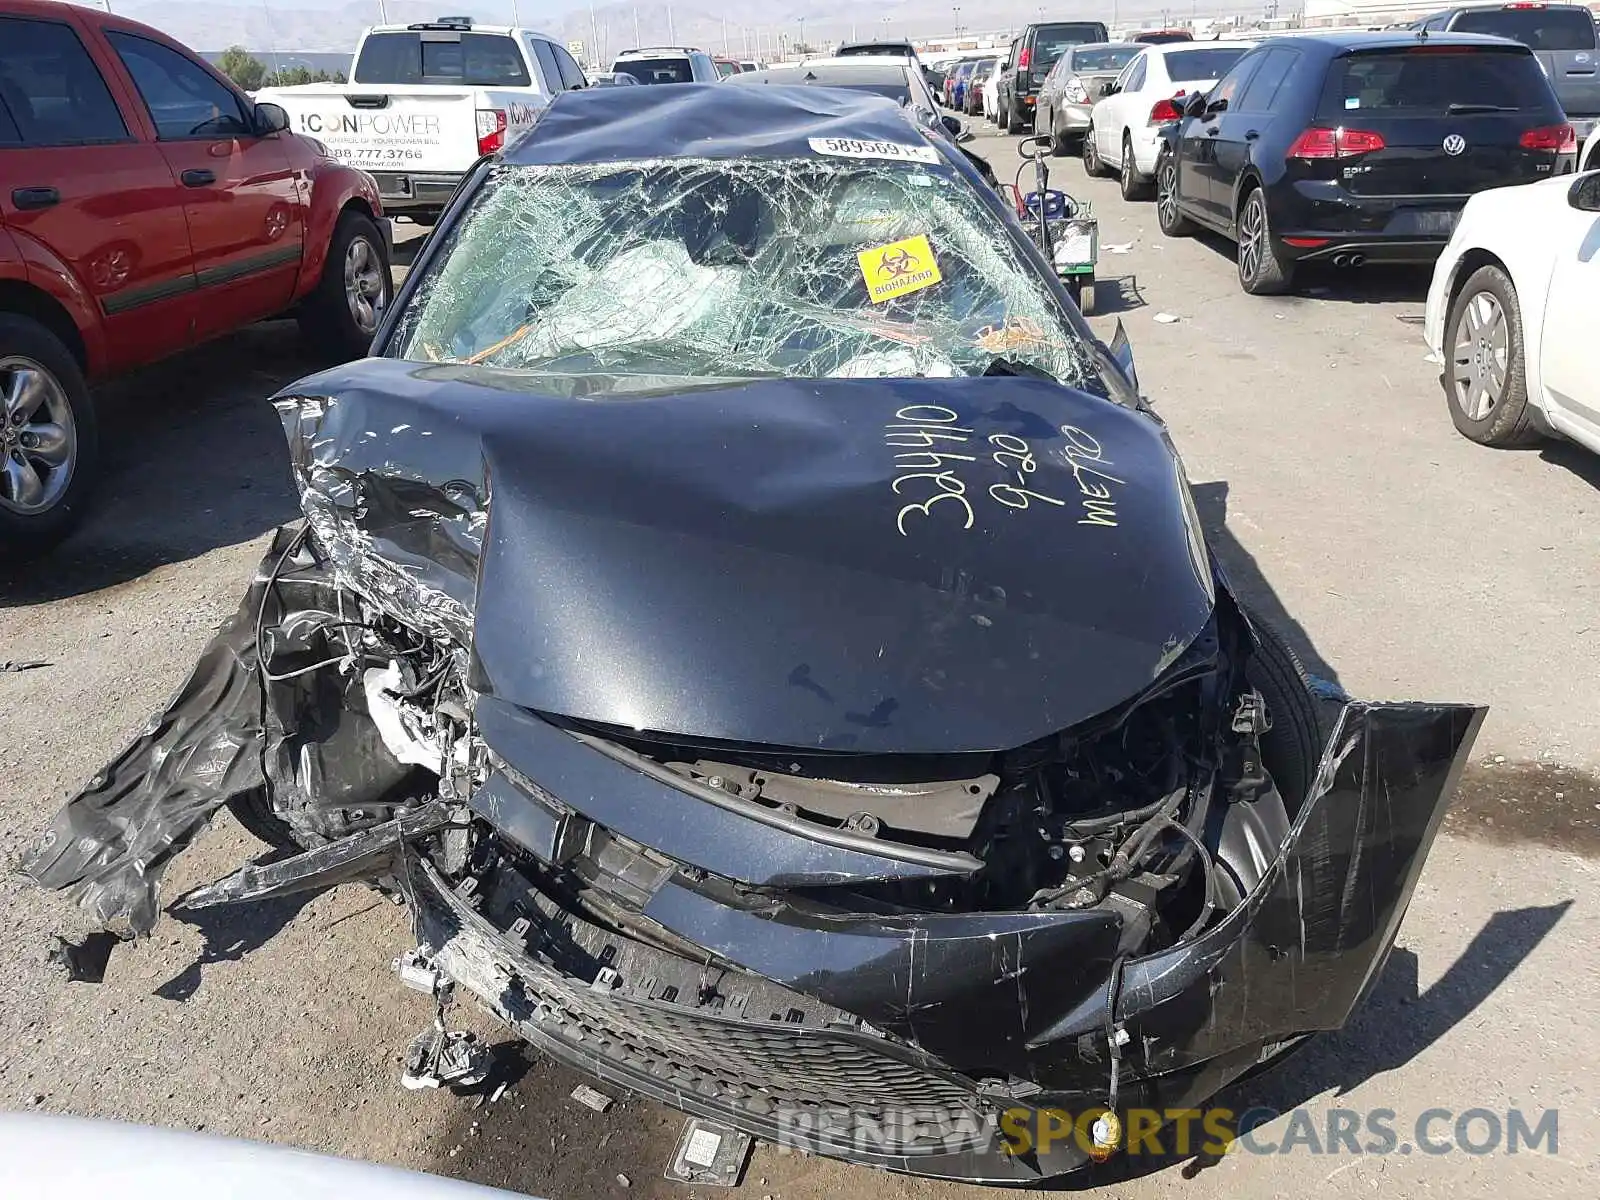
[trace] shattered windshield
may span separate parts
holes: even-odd
[[[552,166],[498,166],[458,223],[401,317],[386,353],[409,360],[479,364],[518,372],[692,377],[872,377],[982,375],[1000,359],[1104,393],[1087,346],[969,183],[948,168],[920,162],[872,163],[842,158],[775,161],[663,161]]]

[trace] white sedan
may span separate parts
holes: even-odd
[[[1082,142],[1084,169],[1093,177],[1114,169],[1120,176],[1123,197],[1130,200],[1145,197],[1156,169],[1160,125],[1180,119],[1181,97],[1209,90],[1255,43],[1247,41],[1204,43],[1183,42],[1149,46],[1129,62],[1091,112],[1090,127]]]
[[[1426,307],[1424,336],[1443,367],[1441,379],[1452,420],[1462,435],[1487,446],[1506,447],[1529,445],[1550,434],[1561,435],[1600,453],[1600,374],[1594,370],[1593,342],[1600,305],[1600,170],[1481,192],[1467,202],[1451,240],[1436,265]]]

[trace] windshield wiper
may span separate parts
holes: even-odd
[[[1450,115],[1457,115],[1478,113],[1515,112],[1520,110],[1515,106],[1509,106],[1485,103],[1455,102],[1446,106],[1445,112]]]

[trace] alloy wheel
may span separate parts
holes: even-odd
[[[1239,272],[1242,278],[1253,279],[1258,273],[1265,247],[1267,225],[1263,201],[1259,189],[1250,194],[1240,218],[1238,253]]]
[[[1483,421],[1489,417],[1503,397],[1508,376],[1510,341],[1508,320],[1499,299],[1492,292],[1480,291],[1467,301],[1457,322],[1452,358],[1454,386],[1459,407],[1472,421]]]
[[[1170,156],[1164,156],[1159,165],[1157,175],[1157,194],[1156,201],[1159,219],[1162,224],[1169,227],[1173,224],[1177,215],[1176,180],[1176,170]]]
[[[345,295],[352,316],[356,324],[363,332],[369,334],[375,331],[386,302],[386,281],[383,277],[383,261],[366,237],[355,237],[346,250],[344,269]]]
[[[1083,163],[1086,173],[1092,176],[1097,175],[1099,171],[1098,157],[1094,139],[1094,131],[1092,125],[1085,131],[1082,152]]]
[[[0,507],[21,514],[35,514],[48,510],[60,500],[70,484],[77,460],[77,432],[66,390],[44,365],[23,356],[0,357]]]

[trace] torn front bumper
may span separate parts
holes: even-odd
[[[426,858],[407,850],[400,873],[424,942],[441,968],[551,1057],[691,1113],[717,1119],[779,1144],[896,1171],[991,1183],[1031,1183],[1083,1167],[1088,1147],[1070,1136],[1020,1154],[1005,1130],[1036,1125],[1042,1111],[1104,1109],[1109,1093],[1108,1034],[1127,1030],[1117,1108],[1190,1108],[1302,1035],[1340,1027],[1381,970],[1484,712],[1470,706],[1356,703],[1341,713],[1313,791],[1276,858],[1247,899],[1194,941],[1113,966],[1115,935],[1097,913],[921,914],[823,919],[795,904],[748,908],[719,900],[679,876],[657,881],[642,911],[662,936],[650,940],[613,933],[533,888],[516,899],[452,885]]]

